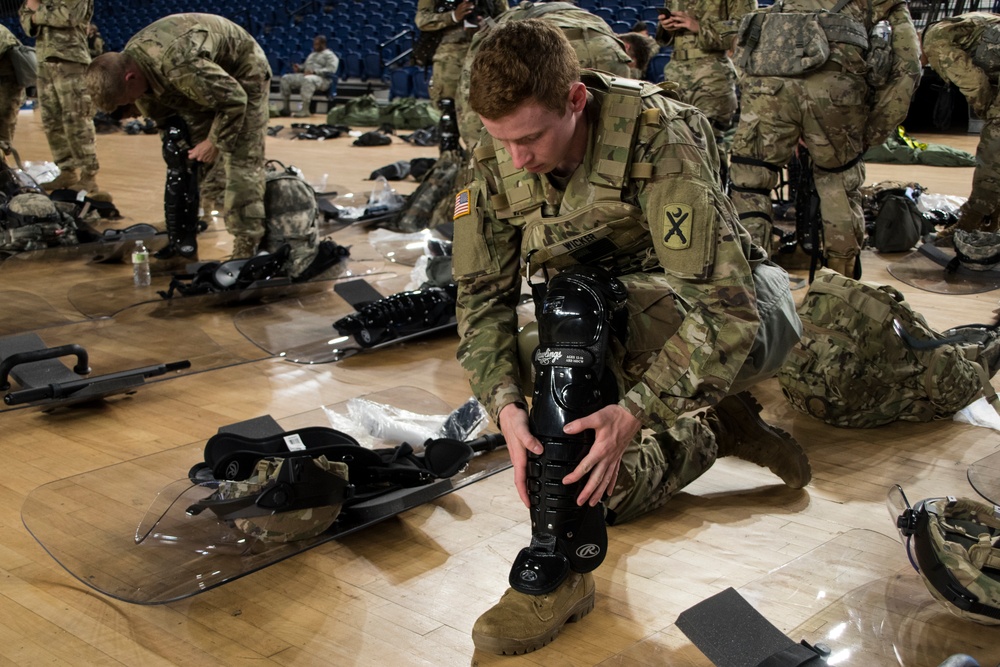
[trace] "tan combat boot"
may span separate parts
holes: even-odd
[[[48,192],[52,192],[61,189],[78,189],[79,176],[75,168],[67,168],[61,170],[59,175],[52,181],[42,184],[42,188]]]
[[[718,446],[718,457],[734,456],[767,468],[782,479],[787,486],[796,489],[805,487],[811,479],[811,468],[805,452],[790,434],[765,422],[760,416],[761,406],[749,392],[744,391],[724,398],[708,416],[708,422],[716,435]]]
[[[96,182],[96,172],[85,171],[80,173],[80,178],[74,189],[86,192],[86,196],[94,200],[104,202],[112,202],[112,197],[108,192],[100,190]]]
[[[841,257],[827,256],[827,268],[835,271],[848,278],[854,278],[855,265],[856,261],[856,257]]]
[[[232,259],[241,259],[250,258],[256,255],[258,248],[259,242],[249,237],[243,236],[234,236]]]
[[[472,632],[472,638],[477,649],[491,653],[503,655],[517,655],[537,650],[552,641],[567,622],[576,622],[594,609],[595,585],[592,574],[570,573],[569,577],[552,593],[537,596],[524,594],[509,588],[499,602],[477,619]]]

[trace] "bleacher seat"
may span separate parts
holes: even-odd
[[[380,53],[376,51],[367,51],[362,55],[363,65],[363,80],[376,79],[383,79],[383,70],[382,59]]]
[[[664,81],[663,72],[664,68],[671,58],[672,54],[672,49],[667,49],[652,57],[647,68],[646,78],[654,83],[658,83]]]
[[[631,30],[633,23],[619,20],[610,21],[609,24],[613,31],[617,34],[621,34],[629,32]]]
[[[639,10],[633,7],[621,7],[616,12],[617,20],[626,22],[633,25],[639,20]]]
[[[397,98],[404,97],[413,97],[413,70],[420,68],[412,67],[400,67],[391,70],[389,74],[389,81],[390,85],[389,96],[390,101]]]
[[[359,79],[363,78],[364,72],[364,67],[361,55],[356,51],[345,51],[341,59],[343,74],[343,78],[348,79],[352,78]]]
[[[422,68],[415,67],[412,77],[413,91],[413,97],[420,99],[429,99],[430,97],[427,81],[429,78],[430,69],[426,70]]]
[[[592,10],[590,10],[592,14],[594,14],[600,17],[606,21],[610,25],[615,19],[614,11],[606,7],[597,7]]]
[[[651,24],[651,27],[658,23],[658,18],[661,8],[651,7],[645,7],[640,10],[640,18]]]

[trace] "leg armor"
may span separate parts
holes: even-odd
[[[168,259],[178,255],[185,257],[195,257],[197,252],[197,234],[199,206],[200,201],[198,181],[198,168],[196,163],[188,159],[187,152],[193,147],[186,124],[180,118],[172,118],[162,132],[163,146],[162,152],[167,168],[164,202],[166,223],[169,241],[167,246],[154,255],[160,259]]]
[[[522,550],[513,564],[509,579],[514,590],[538,596],[556,589],[571,571],[582,573],[592,571],[605,559],[607,540],[603,505],[578,507],[576,499],[588,479],[566,486],[560,481],[586,457],[594,440],[593,430],[572,436],[562,432],[565,424],[590,414],[617,400],[615,379],[605,366],[612,335],[624,332],[626,291],[620,282],[601,269],[577,266],[560,273],[549,282],[547,292],[538,309],[539,344],[534,353],[535,385],[529,421],[532,434],[541,441],[545,451],[540,456],[529,453],[527,476],[533,534],[530,546]]]

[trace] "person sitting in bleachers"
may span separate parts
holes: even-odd
[[[326,36],[318,35],[313,39],[313,51],[306,59],[304,64],[292,64],[293,73],[283,75],[280,80],[280,86],[283,104],[279,114],[283,116],[306,117],[310,116],[310,104],[314,91],[324,92],[329,90],[339,68],[339,57],[327,47]],[[298,108],[292,113],[290,102],[293,92],[299,92],[300,102]]]

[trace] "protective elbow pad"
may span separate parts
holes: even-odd
[[[529,454],[527,479],[532,525],[532,544],[521,551],[512,568],[509,579],[512,587],[524,593],[537,595],[553,591],[571,571],[588,572],[600,565],[606,555],[607,539],[603,505],[579,507],[575,500],[586,483],[586,477],[569,487],[560,481],[575,468],[589,452],[594,437],[591,431],[569,436],[562,431],[567,423],[590,414],[618,400],[614,377],[605,369],[612,336],[624,330],[626,291],[621,283],[599,268],[577,266],[562,272],[550,281],[538,313],[539,344],[534,353],[535,387],[529,420],[531,431],[544,447],[542,455]]]

